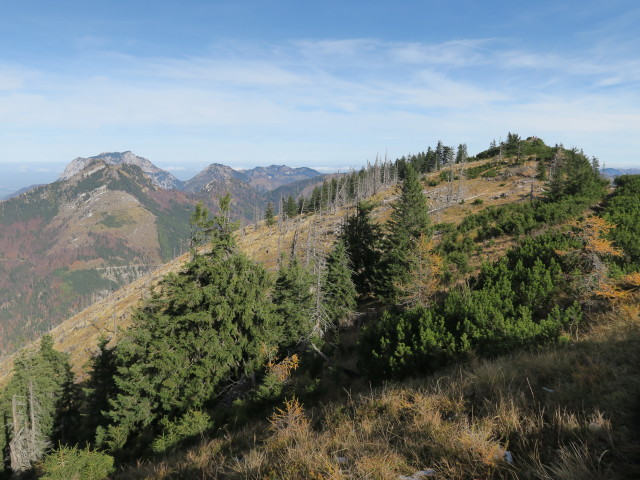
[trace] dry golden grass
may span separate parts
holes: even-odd
[[[591,316],[589,324],[568,343],[555,347],[493,359],[474,358],[435,375],[382,386],[374,389],[364,388],[358,393],[344,391],[342,397],[310,408],[292,398],[252,425],[231,433],[224,433],[159,463],[131,469],[116,478],[305,479],[394,479],[422,470],[433,469],[438,479],[612,479],[637,478],[640,473],[640,432],[636,429],[640,394],[640,309],[637,298],[615,305],[612,311]]]

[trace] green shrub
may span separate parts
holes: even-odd
[[[397,315],[386,311],[379,320],[364,330],[359,342],[360,358],[358,368],[371,378],[400,378],[416,373],[434,370],[448,362],[455,355],[455,341],[453,335],[446,329],[443,319],[434,315],[432,311],[421,306]]]
[[[624,256],[619,261],[620,268],[624,271],[637,271],[640,261],[640,175],[624,175],[615,179],[616,190],[613,196],[609,199],[604,216],[609,221],[618,226],[611,232],[610,237],[624,252]]]
[[[471,203],[474,205],[480,205],[484,204],[484,203],[483,199],[478,198],[476,199]]]
[[[163,453],[171,450],[186,439],[194,437],[201,434],[211,427],[212,423],[208,414],[199,410],[188,410],[185,414],[175,421],[165,418],[160,422],[163,428],[163,433],[153,441],[152,446],[153,451],[157,453]]]
[[[111,456],[101,452],[73,447],[61,446],[46,456],[41,467],[42,473],[41,480],[99,480],[108,477],[114,470],[114,460]]]
[[[458,288],[450,292],[442,303],[428,310],[420,307],[401,313],[386,312],[363,332],[359,344],[359,366],[364,373],[375,379],[404,377],[437,368],[456,356],[472,350],[483,356],[492,356],[507,353],[520,348],[530,348],[559,341],[563,329],[581,320],[582,314],[579,304],[562,305],[560,293],[565,290],[565,274],[574,267],[567,266],[567,271],[563,271],[563,260],[556,252],[578,247],[578,241],[565,235],[546,235],[526,239],[499,261],[485,265],[469,287]],[[448,260],[462,270],[467,269],[468,256],[456,247],[465,243],[458,242],[455,233],[442,246],[448,252]]]

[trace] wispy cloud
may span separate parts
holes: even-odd
[[[604,54],[597,44],[583,51],[539,51],[511,47],[508,38],[459,39],[440,43],[389,42],[373,39],[306,40],[259,46],[235,44],[213,46],[209,55],[180,58],[145,58],[105,51],[93,51],[85,70],[22,73],[21,69],[0,68],[0,160],[9,156],[2,145],[9,138],[32,132],[45,144],[55,142],[58,149],[87,148],[89,138],[103,149],[115,138],[127,148],[149,148],[139,153],[149,157],[159,151],[163,157],[151,160],[173,162],[187,152],[198,160],[246,163],[248,158],[255,158],[253,164],[270,163],[281,157],[302,159],[308,164],[358,165],[366,156],[391,147],[393,155],[425,147],[439,138],[456,142],[468,141],[471,149],[487,146],[474,143],[473,138],[489,139],[510,130],[526,134],[562,132],[563,138],[580,140],[601,132],[640,136],[640,103],[633,88],[640,79],[640,62],[624,48]],[[84,38],[80,43],[95,50],[103,45],[102,39]],[[168,170],[179,171],[184,168],[169,162]],[[81,153],[68,151],[69,159]]]

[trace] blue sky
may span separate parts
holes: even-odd
[[[424,150],[440,140],[452,146],[465,142],[474,154],[511,131],[571,147],[576,146],[610,166],[640,167],[640,4],[636,1],[399,1],[192,1],[25,1],[4,3],[0,20],[0,196],[19,184],[53,180],[74,157],[128,149],[185,179],[213,161],[241,168],[275,163],[332,170],[355,167],[386,153],[392,158]]]

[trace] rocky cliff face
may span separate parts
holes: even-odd
[[[73,160],[65,169],[58,180],[67,180],[81,172],[87,165],[98,160],[104,162],[109,165],[120,165],[125,164],[137,166],[147,175],[148,175],[157,187],[165,189],[182,189],[183,183],[168,172],[159,168],[147,159],[136,155],[130,151],[122,152],[102,153],[99,155],[87,158],[79,157]]]

